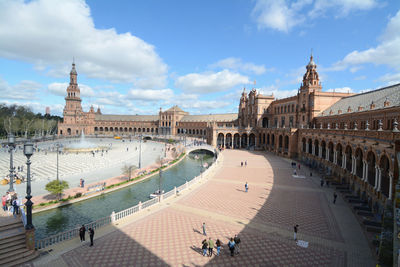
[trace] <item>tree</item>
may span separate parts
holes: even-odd
[[[138,168],[134,165],[124,165],[123,169],[122,167],[123,174],[127,175],[129,180],[131,179],[132,173],[132,172],[136,169]]]
[[[67,181],[59,180],[54,180],[46,184],[45,189],[54,195],[58,195],[58,199],[62,198],[61,197],[61,195],[64,190],[69,188],[68,182]]]

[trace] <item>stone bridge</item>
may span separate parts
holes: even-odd
[[[215,148],[213,146],[209,145],[200,145],[198,146],[187,146],[186,149],[186,153],[188,154],[193,151],[198,150],[206,150],[212,152],[215,156],[217,153],[217,152]]]

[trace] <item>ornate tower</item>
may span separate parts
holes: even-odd
[[[77,123],[81,122],[82,117],[83,113],[81,104],[80,91],[80,90],[77,83],[77,73],[75,67],[75,63],[72,63],[72,68],[70,74],[70,82],[68,87],[67,88],[67,96],[65,97],[66,103],[63,113],[64,118],[64,122],[69,123]]]
[[[246,90],[244,87],[240,101],[238,113],[239,126],[242,127],[247,127],[247,111],[246,113],[247,108],[247,104],[248,100],[246,92]]]
[[[314,110],[315,103],[314,102],[314,93],[322,90],[322,88],[317,71],[317,66],[313,60],[313,55],[311,54],[309,63],[306,67],[306,72],[303,77],[303,81],[299,90],[298,97],[298,109],[299,111],[297,121],[299,124],[304,126],[309,125],[312,119],[312,115]]]

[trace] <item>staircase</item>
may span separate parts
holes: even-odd
[[[2,217],[0,224],[0,266],[13,266],[21,264],[34,259],[40,254],[33,250],[29,250],[26,248],[25,237],[25,229],[22,222],[20,218],[16,219],[12,217]]]

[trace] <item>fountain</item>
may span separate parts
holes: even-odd
[[[64,148],[64,151],[69,152],[91,152],[104,149],[105,150],[109,148],[107,147],[103,147],[93,143],[86,140],[85,137],[83,130],[82,129],[81,136],[79,142],[75,143],[72,144]]]

